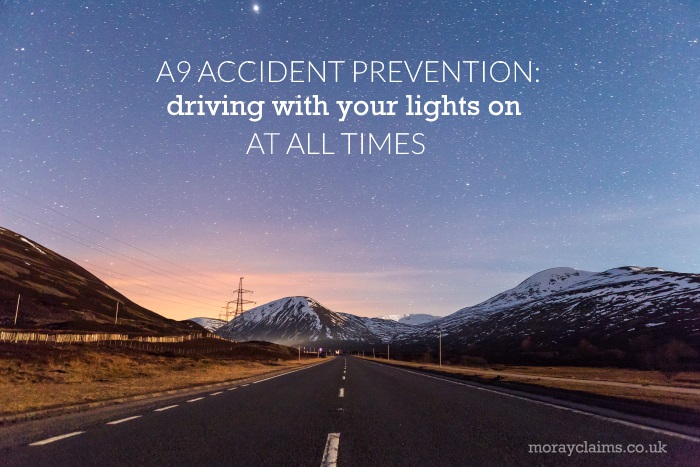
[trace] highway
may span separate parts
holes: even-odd
[[[76,465],[87,466],[134,465],[327,466],[456,466],[559,465],[682,466],[700,465],[700,434],[675,432],[670,429],[649,426],[642,421],[621,421],[613,415],[566,407],[555,401],[533,401],[527,395],[506,394],[486,388],[349,357],[340,357],[309,368],[249,384],[224,387],[217,390],[120,407],[71,417],[58,417],[0,429],[0,466]],[[589,452],[585,450],[623,451],[615,453]],[[659,452],[630,453],[626,451],[651,450]]]

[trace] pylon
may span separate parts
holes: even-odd
[[[242,297],[244,293],[254,293],[249,290],[243,289],[242,283],[244,278],[242,276],[239,281],[239,288],[232,292],[237,295],[236,301],[228,301],[225,307],[225,311],[220,314],[220,317],[224,316],[227,322],[235,318],[239,315],[245,312],[244,305],[249,304],[256,304],[256,302],[250,300],[246,300]],[[229,310],[232,303],[237,303],[234,311]]]

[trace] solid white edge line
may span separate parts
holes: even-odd
[[[39,446],[51,443],[60,440],[78,435],[82,434],[85,432],[83,431],[77,431],[70,433],[66,434],[57,436],[40,441],[29,444],[29,446]]]
[[[173,405],[156,409],[155,408],[154,412],[159,412],[171,409],[180,406],[176,404],[177,405]]]
[[[637,423],[584,411],[568,407],[513,394],[498,391],[456,381],[408,370],[401,368],[392,367],[391,368],[413,374],[454,384],[471,388],[478,390],[509,397],[574,413],[588,416],[602,420],[656,433],[661,434],[688,441],[700,443],[700,438],[693,436],[653,427]],[[379,364],[374,362],[369,362],[372,363]]]
[[[344,398],[344,388],[340,388],[338,397],[342,398],[343,396]]]
[[[327,439],[322,460],[321,467],[336,467],[339,447],[339,441],[340,433],[329,433]]]
[[[129,417],[122,419],[109,422],[105,423],[108,425],[114,425],[122,423],[128,421],[136,419],[142,417],[142,415],[138,415],[130,417]]]
[[[190,403],[198,401],[204,399],[204,397],[197,397],[199,398],[190,399],[192,400],[187,400],[186,402]]]

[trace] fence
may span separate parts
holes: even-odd
[[[88,343],[112,340],[116,341],[129,339],[128,335],[124,334],[99,333],[85,334],[72,334],[68,333],[52,334],[35,332],[17,331],[0,331],[0,342],[23,342],[27,343],[32,342],[59,343]]]
[[[233,351],[235,347],[218,347],[196,348],[170,347],[136,340],[130,340],[126,341],[104,341],[101,345],[113,347],[119,347],[159,353],[169,353],[177,355],[200,355],[220,352]]]
[[[137,336],[132,339],[138,342],[159,343],[179,343],[196,339],[207,338],[211,338],[223,340],[227,340],[215,334],[209,333],[200,333],[175,336]]]
[[[200,332],[191,334],[174,336],[135,336],[130,338],[128,334],[104,333],[87,333],[83,334],[73,333],[57,333],[53,334],[37,332],[21,331],[0,331],[0,342],[29,343],[29,342],[62,344],[63,343],[71,344],[76,343],[94,343],[116,341],[132,341],[142,343],[180,343],[197,339],[206,338],[213,338],[223,340],[229,340],[208,332],[204,333]]]

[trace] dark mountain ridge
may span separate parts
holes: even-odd
[[[195,323],[171,320],[138,305],[74,262],[35,242],[5,228],[0,228],[0,326],[6,328],[136,333],[147,334],[177,334],[205,330]],[[17,301],[21,293],[21,298],[17,326],[13,325]],[[114,324],[117,301],[119,301],[119,324]]]

